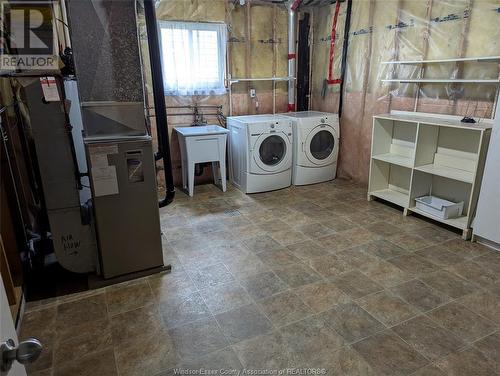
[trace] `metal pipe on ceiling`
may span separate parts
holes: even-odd
[[[171,106],[166,106],[166,109],[172,109],[189,108],[193,109],[198,108],[222,108],[222,105],[173,105]],[[148,110],[153,110],[156,108],[152,107],[147,107]]]
[[[337,0],[303,0],[300,5],[301,8],[306,7],[319,7],[334,4]],[[252,0],[252,5],[271,5],[275,4],[280,5],[284,5],[288,7],[289,0]],[[238,4],[241,2],[238,0],[233,0],[234,4]],[[340,0],[342,2],[346,0]]]
[[[195,114],[193,113],[169,113],[168,115],[169,117],[176,116],[192,116]],[[206,116],[217,116],[220,114],[216,113],[204,113],[201,115]]]

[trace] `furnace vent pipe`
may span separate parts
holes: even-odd
[[[166,195],[159,203],[160,207],[168,206],[174,200],[175,192],[170,151],[170,146],[164,90],[159,37],[155,8],[153,0],[144,0],[144,12],[146,23],[152,79],[154,105],[156,118],[156,124],[159,148],[158,157],[163,158],[164,171],[166,187]]]
[[[288,79],[288,112],[292,112],[295,111],[295,86],[296,64],[296,35],[297,31],[296,29],[297,13],[296,11],[302,0],[292,0],[287,3],[288,13]]]

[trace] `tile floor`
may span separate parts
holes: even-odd
[[[31,375],[148,376],[173,375],[176,369],[258,369],[319,368],[331,375],[493,375],[500,373],[500,254],[476,244],[462,241],[456,234],[414,217],[403,217],[400,211],[378,202],[366,202],[365,188],[342,180],[306,187],[294,187],[276,192],[247,196],[232,188],[225,195],[210,185],[197,187],[195,197],[190,199],[180,192],[174,204],[161,210],[165,257],[173,266],[173,273],[154,276],[99,290],[29,305],[21,335],[34,335],[47,345],[42,358],[29,369]]]

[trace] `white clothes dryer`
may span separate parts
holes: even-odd
[[[281,114],[284,118],[291,119],[293,124],[294,146],[292,182],[293,185],[304,185],[318,183],[333,180],[336,176],[337,162],[339,150],[340,130],[338,114],[335,114],[313,111],[300,112]]]

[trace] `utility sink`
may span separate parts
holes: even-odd
[[[224,193],[226,190],[226,147],[228,130],[218,125],[175,127],[175,131],[178,133],[182,162],[182,167],[183,187],[188,190],[189,195],[192,197],[194,193],[194,172],[196,163],[212,162],[212,167],[215,185],[219,185]]]
[[[222,134],[226,134],[230,132],[226,129],[218,125],[207,125],[205,126],[199,126],[177,127],[174,128],[177,132],[185,137],[194,136],[211,135]]]

